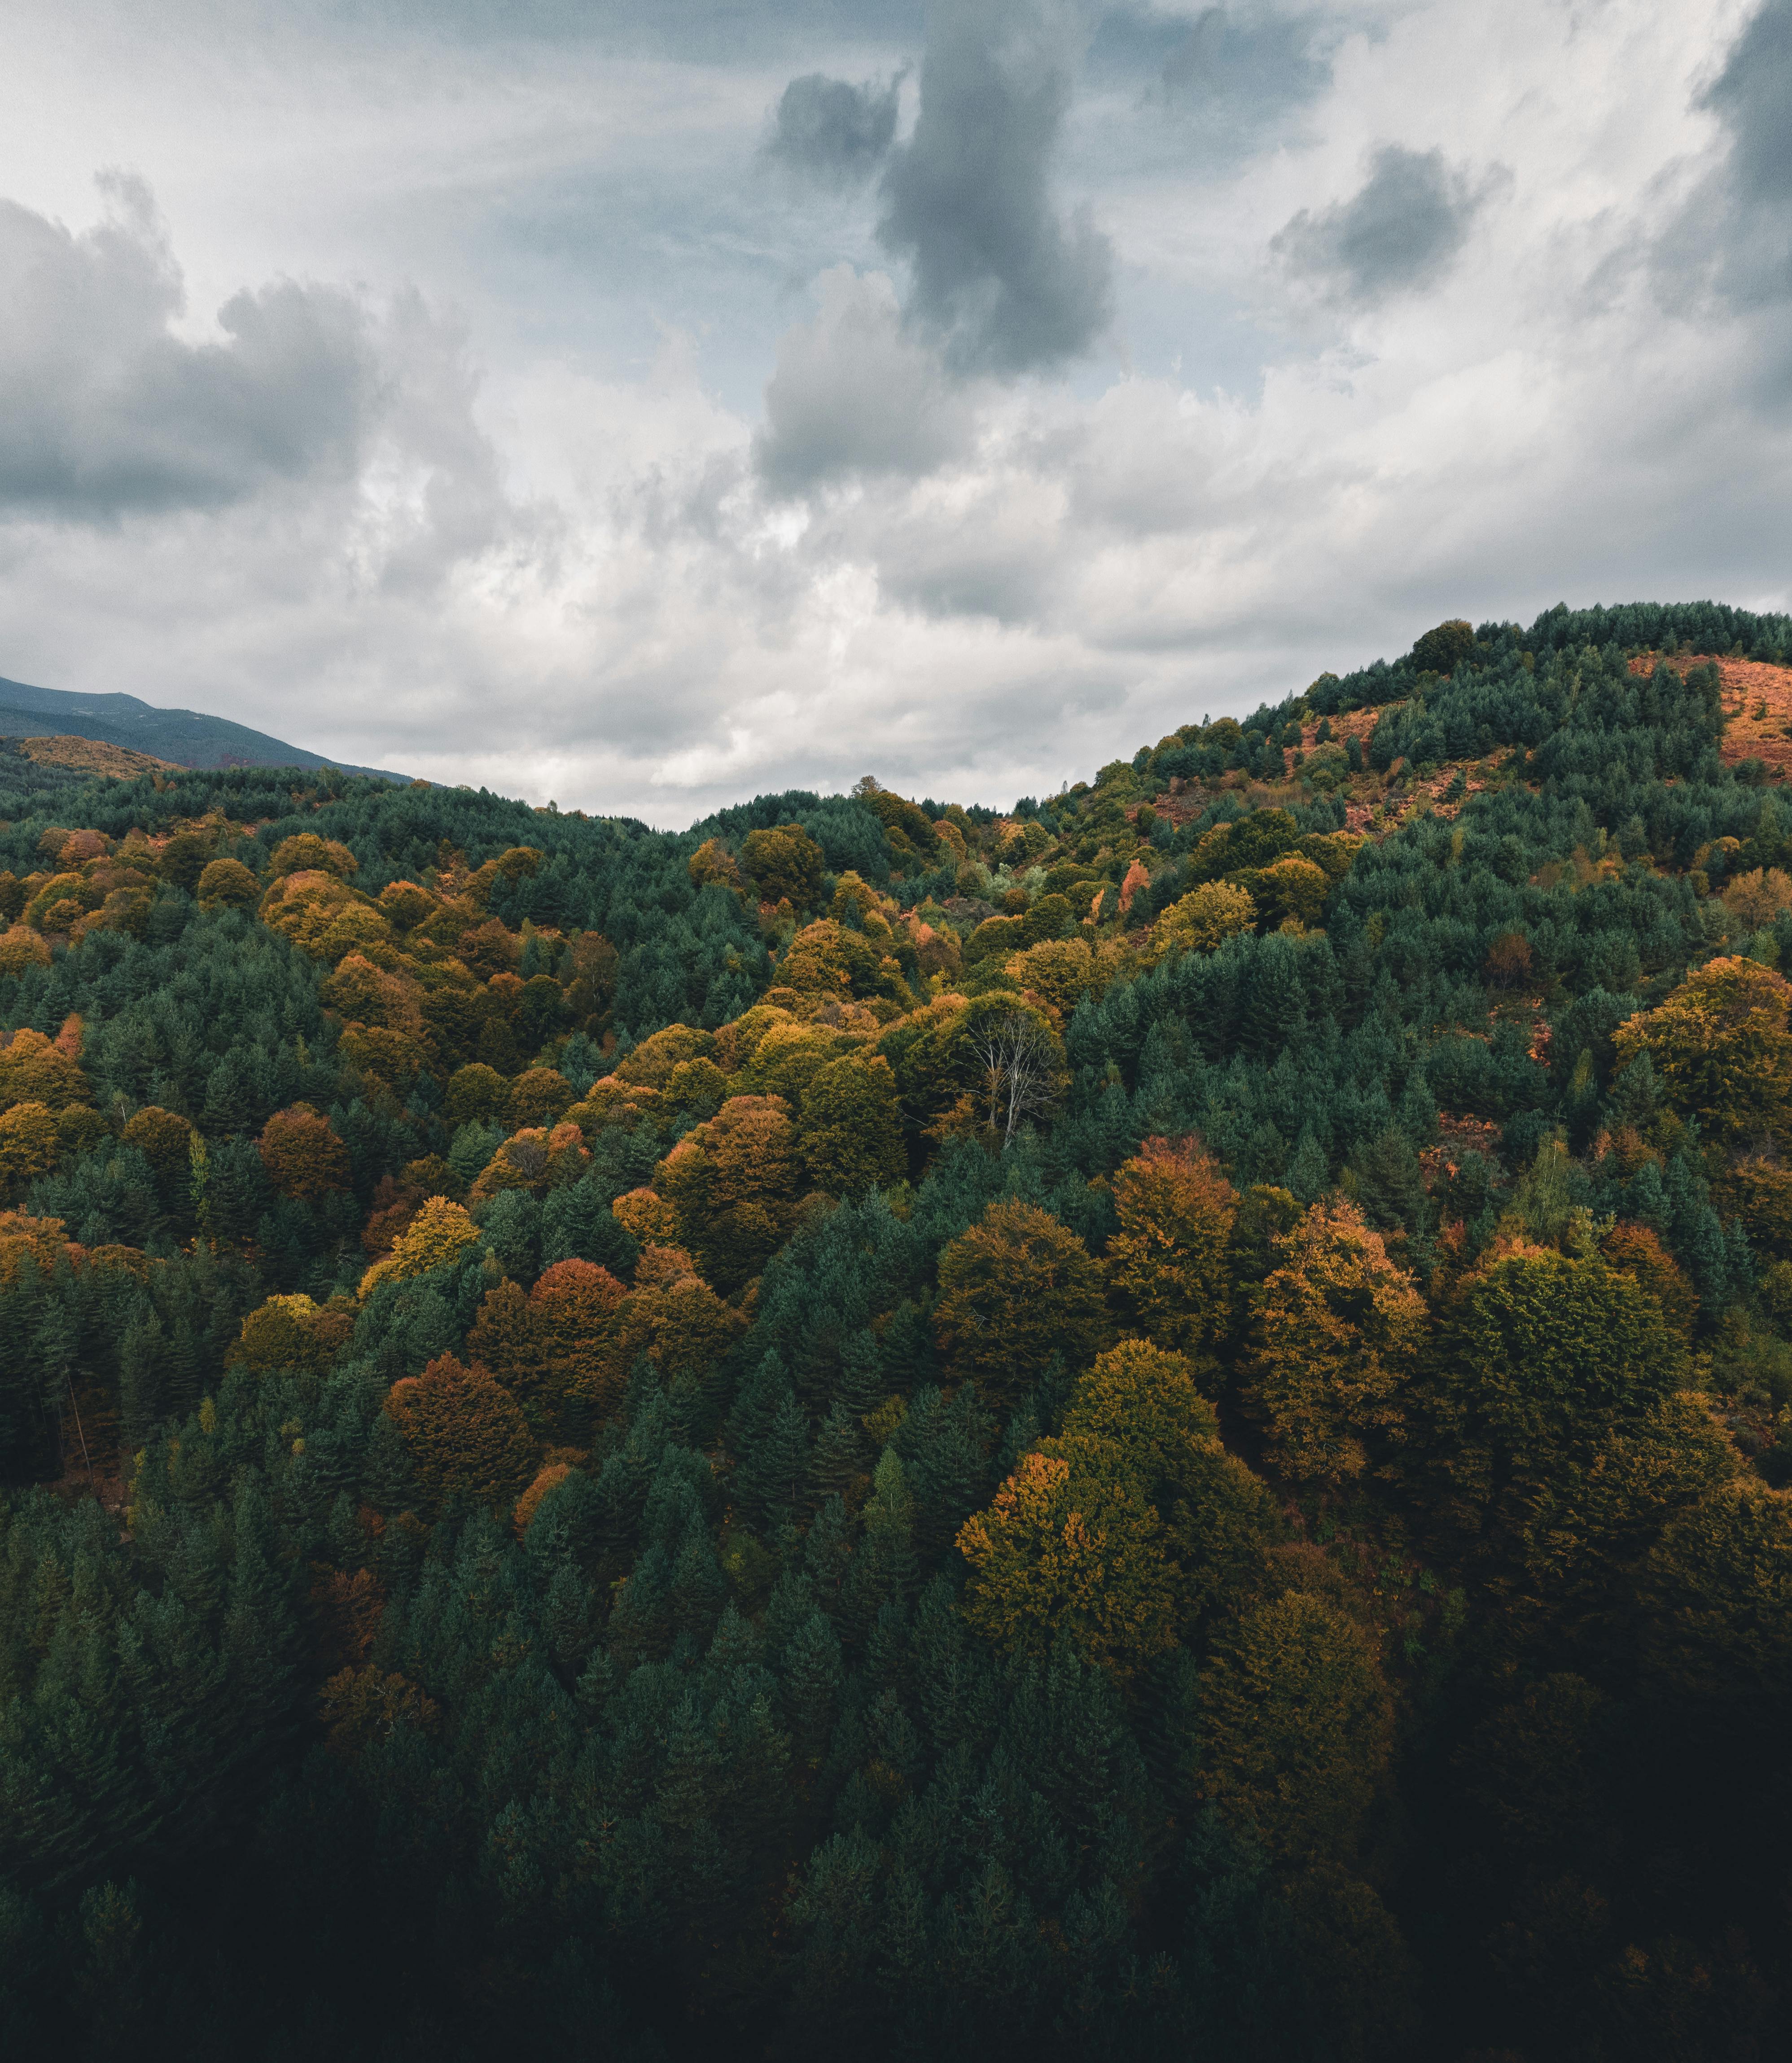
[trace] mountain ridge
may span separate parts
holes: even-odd
[[[202,770],[239,766],[289,765],[314,771],[340,762],[231,720],[189,710],[163,708],[118,690],[102,694],[45,688],[0,677],[0,734],[38,735],[42,728],[22,719],[47,717],[76,720],[80,735]],[[388,770],[342,764],[342,770],[399,782],[409,778]]]

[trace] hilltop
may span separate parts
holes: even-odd
[[[0,734],[26,735],[42,731],[41,718],[50,716],[89,742],[112,745],[171,764],[199,768],[220,768],[237,766],[282,766],[318,770],[330,763],[318,754],[223,718],[188,710],[161,709],[123,693],[92,694],[42,688],[0,678]],[[372,769],[352,768],[344,770],[394,782],[404,778]]]

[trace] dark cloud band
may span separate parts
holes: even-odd
[[[962,0],[934,13],[921,74],[919,114],[912,139],[894,152],[882,189],[886,208],[878,232],[886,248],[913,263],[909,313],[941,338],[948,362],[960,370],[1006,373],[1056,365],[1088,351],[1111,320],[1112,252],[1107,239],[1081,214],[1066,219],[1052,199],[1051,176],[1071,91],[1071,56],[1063,23],[1029,0]]]
[[[1366,304],[1431,284],[1445,272],[1467,240],[1473,221],[1501,175],[1474,184],[1461,169],[1449,166],[1440,151],[1418,153],[1391,143],[1375,151],[1366,183],[1351,199],[1317,212],[1303,209],[1272,239],[1272,249],[1290,272],[1313,279],[1344,300]]]
[[[818,183],[843,186],[867,180],[886,159],[894,139],[898,113],[901,75],[882,86],[868,82],[856,86],[817,72],[790,81],[778,101],[767,154],[773,160]]]

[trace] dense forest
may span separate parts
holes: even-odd
[[[0,757],[0,2045],[6,2055],[239,2059],[730,2055],[1584,2063],[1792,2056],[1792,620],[1696,604],[1437,625],[1407,653],[1235,719],[1201,720],[1009,814],[887,792],[763,796],[676,834],[459,790],[267,766],[117,778]]]

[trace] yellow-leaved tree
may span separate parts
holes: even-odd
[[[428,1197],[409,1227],[396,1242],[390,1254],[365,1272],[359,1288],[364,1297],[380,1281],[388,1278],[407,1279],[452,1264],[481,1241],[479,1229],[464,1208],[444,1196]]]
[[[1297,1480],[1336,1484],[1360,1475],[1404,1437],[1404,1390],[1413,1372],[1426,1332],[1426,1309],[1410,1278],[1388,1259],[1383,1241],[1353,1204],[1342,1199],[1316,1204],[1276,1245],[1280,1265],[1266,1278],[1248,1373],[1249,1402],[1263,1424],[1270,1454],[1280,1470]]]
[[[1183,952],[1213,951],[1229,936],[1254,927],[1259,916],[1256,902],[1247,889],[1222,881],[1205,883],[1170,906],[1155,923],[1141,953],[1147,966]]]
[[[1196,1140],[1147,1140],[1114,1177],[1113,1196],[1120,1229],[1108,1241],[1107,1265],[1117,1297],[1140,1333],[1160,1345],[1191,1356],[1203,1386],[1212,1391],[1218,1374],[1213,1352],[1230,1321],[1231,1291],[1227,1251],[1238,1208],[1236,1190]]]
[[[1042,1651],[1063,1634],[1083,1656],[1127,1679],[1198,1630],[1216,1603],[1249,1581],[1277,1528],[1274,1507],[1263,1484],[1221,1445],[1213,1409],[1199,1393],[1187,1357],[1131,1339],[1104,1353],[1077,1384],[1062,1433],[1026,1456],[988,1508],[965,1523],[958,1545],[974,1572],[965,1596],[966,1616],[1001,1647]]]
[[[706,1279],[724,1291],[736,1290],[758,1273],[791,1231],[799,1195],[801,1167],[789,1108],[780,1096],[729,1098],[715,1117],[689,1131],[654,1171],[653,1189],[673,1208],[680,1241],[696,1258]]]
[[[1787,1028],[1792,984],[1771,968],[1738,956],[1714,959],[1694,971],[1656,1008],[1631,1017],[1613,1033],[1621,1071],[1646,1052],[1669,1104],[1681,1114],[1696,1117],[1708,1135],[1727,1144],[1765,1132],[1783,1137],[1792,1125],[1792,1032]]]

